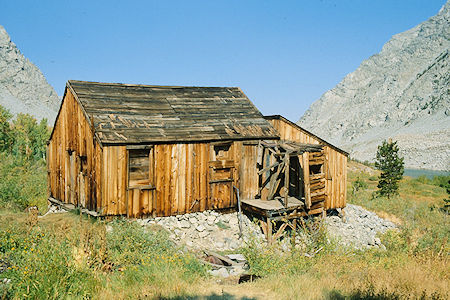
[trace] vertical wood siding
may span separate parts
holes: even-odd
[[[49,195],[63,202],[72,204],[92,210],[96,210],[99,204],[101,197],[100,185],[101,175],[100,162],[102,150],[93,136],[92,131],[79,105],[69,90],[67,90],[62,106],[53,131],[52,137],[48,145],[48,161],[47,165],[48,169],[48,181]]]
[[[131,217],[140,217],[149,215],[160,216],[167,216],[214,209],[234,208],[237,204],[237,199],[233,190],[233,185],[241,189],[241,197],[254,197],[257,193],[256,145],[245,145],[241,142],[233,142],[223,156],[217,157],[214,148],[214,144],[204,143],[162,144],[153,145],[149,160],[150,180],[155,189],[148,189],[128,188],[127,169],[128,157],[126,146],[104,146],[103,151],[102,193],[104,195],[100,211],[105,215],[127,215]],[[210,163],[219,160],[233,161],[234,167],[213,170]],[[223,179],[234,178],[231,183],[213,183],[211,176],[215,179]]]
[[[325,190],[326,188],[325,209],[337,208],[341,208],[345,207],[346,203],[347,165],[347,156],[340,152],[325,144],[323,144],[326,157],[325,169],[326,179]],[[322,144],[319,140],[298,128],[281,119],[272,119],[268,120],[279,133],[282,140],[289,140],[302,143],[317,144]]]

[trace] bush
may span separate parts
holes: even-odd
[[[363,190],[368,188],[368,185],[360,175],[358,175],[358,176],[354,182],[352,184],[352,194],[355,195],[359,190]]]
[[[112,293],[110,299],[135,298],[156,297],[162,294],[182,294],[183,290],[206,275],[206,269],[193,255],[183,252],[167,238],[167,233],[159,230],[145,230],[133,222],[117,220],[106,224],[102,221],[91,221],[84,217],[69,213],[58,216],[54,215],[47,220],[34,223],[21,222],[17,214],[11,217],[0,216],[0,262],[7,262],[8,268],[0,275],[12,281],[2,293],[0,284],[0,297],[4,296],[8,299],[59,299],[63,298],[86,299],[104,297],[104,292]],[[141,296],[142,290],[147,293]]]
[[[13,142],[13,136],[12,131],[10,127],[10,121],[12,117],[12,116],[8,110],[4,108],[0,105],[0,151],[6,151],[10,150]]]
[[[45,169],[45,164],[43,160],[35,161],[28,161],[10,154],[0,152],[0,178],[3,178],[0,181],[0,207],[18,210],[22,210],[29,206],[36,205],[42,211],[46,209],[47,203],[47,179]]]
[[[41,120],[39,123],[31,116],[27,114],[18,114],[14,120],[11,120],[12,116],[7,110],[0,106],[0,179],[0,207],[5,208],[9,208],[22,210],[27,207],[33,205],[37,205],[40,210],[45,210],[47,193],[47,183],[45,164],[46,143],[50,133],[46,119]]]

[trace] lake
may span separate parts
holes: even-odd
[[[429,178],[431,179],[432,178],[435,176],[445,175],[449,176],[450,174],[450,172],[448,171],[438,171],[434,170],[414,169],[405,169],[404,172],[404,176],[409,176],[415,178],[424,175]]]

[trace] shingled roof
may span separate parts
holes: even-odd
[[[276,139],[280,137],[276,131],[238,87],[197,87],[134,85],[113,83],[102,83],[70,80],[66,85],[80,104],[93,125],[97,136],[103,144],[135,144],[176,142],[230,140],[267,139]]]

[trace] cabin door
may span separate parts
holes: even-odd
[[[213,151],[210,152],[212,157],[209,163],[209,207],[216,209],[235,207],[236,204],[234,198],[234,193],[233,188],[234,180],[235,164],[232,153],[233,144],[229,143],[225,143],[221,144],[218,144],[211,146]]]

